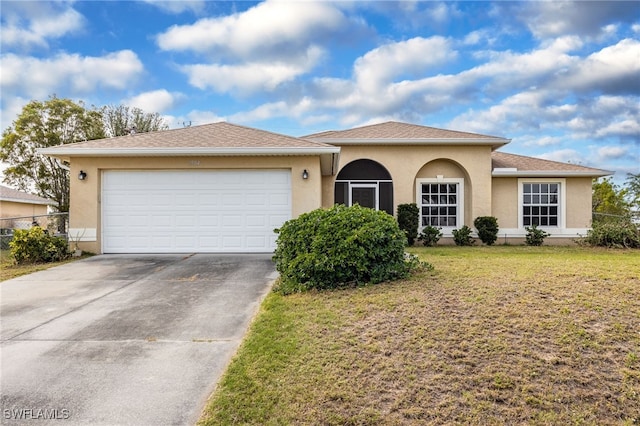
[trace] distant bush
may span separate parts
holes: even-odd
[[[594,222],[587,234],[580,242],[591,246],[599,246],[615,248],[640,248],[640,228],[629,220],[619,220],[617,221],[602,221]]]
[[[470,246],[476,243],[471,235],[472,231],[466,224],[462,228],[458,229],[454,229],[452,232],[455,244],[458,246]]]
[[[474,221],[474,225],[478,233],[478,236],[482,242],[488,245],[493,245],[497,239],[499,230],[497,218],[490,216],[483,216],[481,217],[477,217]]]
[[[314,289],[327,289],[367,283],[377,283],[406,277],[419,262],[411,256],[405,256],[406,236],[393,217],[384,212],[358,206],[347,207],[343,205],[337,205],[329,209],[318,209],[301,215],[297,218],[286,222],[281,228],[276,230],[278,234],[277,245],[273,258],[280,276],[276,290],[286,294]]]
[[[526,227],[525,229],[527,232],[525,239],[526,245],[531,246],[541,246],[543,243],[546,237],[550,236],[550,234],[541,229],[537,228],[535,224],[530,227]]]
[[[13,238],[9,244],[12,255],[17,263],[32,263],[53,262],[63,260],[70,257],[67,241],[64,238],[52,236],[47,233],[40,227],[35,226],[27,230],[15,230]]]
[[[400,229],[405,233],[407,239],[407,243],[409,246],[413,246],[418,235],[419,215],[419,210],[416,203],[410,203],[406,204],[400,204],[397,208],[397,218]]]
[[[424,227],[422,231],[418,237],[418,240],[422,242],[424,246],[431,247],[435,246],[439,240],[442,236],[441,228],[437,228],[430,225]]]

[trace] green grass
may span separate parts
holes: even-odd
[[[275,293],[268,295],[246,338],[206,408],[200,424],[319,424],[336,425],[483,424],[608,424],[631,425],[640,423],[640,251],[608,250],[571,247],[482,247],[455,247],[417,248],[411,250],[436,268],[407,280],[353,289],[282,296]]]

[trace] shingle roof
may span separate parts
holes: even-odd
[[[8,187],[0,185],[0,200],[5,201],[9,201],[14,202],[31,204],[48,205],[55,205],[56,203],[50,200],[28,193],[21,191]]]
[[[321,143],[237,125],[226,122],[220,122],[209,124],[177,129],[143,133],[77,143],[42,150],[43,154],[63,148],[65,152],[72,150],[80,154],[83,150],[106,149],[155,149],[168,148],[172,149],[205,148],[244,148],[248,150],[259,148],[321,148],[330,146]]]
[[[121,156],[126,157],[175,156],[264,156],[319,155],[323,175],[331,175],[337,167],[340,149],[331,145],[223,122],[204,125],[178,129],[144,133],[56,146],[37,150],[39,153],[64,159],[68,161],[73,157]]]
[[[399,122],[390,121],[388,122],[364,126],[346,130],[338,131],[327,131],[305,136],[303,138],[322,141],[324,138],[333,141],[339,139],[354,139],[358,140],[373,139],[377,140],[381,139],[396,140],[444,140],[459,139],[480,140],[484,139],[488,141],[503,140],[505,144],[509,140],[498,137],[466,132],[448,130],[425,126]]]
[[[494,176],[531,175],[553,174],[557,176],[568,175],[599,176],[605,176],[613,173],[604,170],[582,166],[574,164],[558,162],[531,157],[494,151],[491,153],[492,159],[492,167]]]

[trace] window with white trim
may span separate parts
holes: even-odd
[[[526,182],[522,184],[522,224],[526,227],[534,225],[545,227],[556,227],[560,226],[561,186],[561,182]]]
[[[566,216],[567,212],[566,203],[567,199],[566,192],[567,187],[565,178],[530,177],[532,178],[518,178],[518,227],[522,229],[529,226],[536,225],[542,227],[560,229],[564,229],[566,222]]]
[[[420,212],[420,227],[430,226],[453,229],[463,226],[463,179],[422,179],[417,181],[417,191],[416,195]]]

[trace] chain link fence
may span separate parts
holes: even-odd
[[[63,237],[68,241],[68,234],[69,218],[68,213],[54,213],[52,214],[14,217],[0,218],[0,249],[5,250],[9,250],[9,243],[13,238],[14,229],[29,229],[34,226],[38,226],[42,228],[51,235]]]

